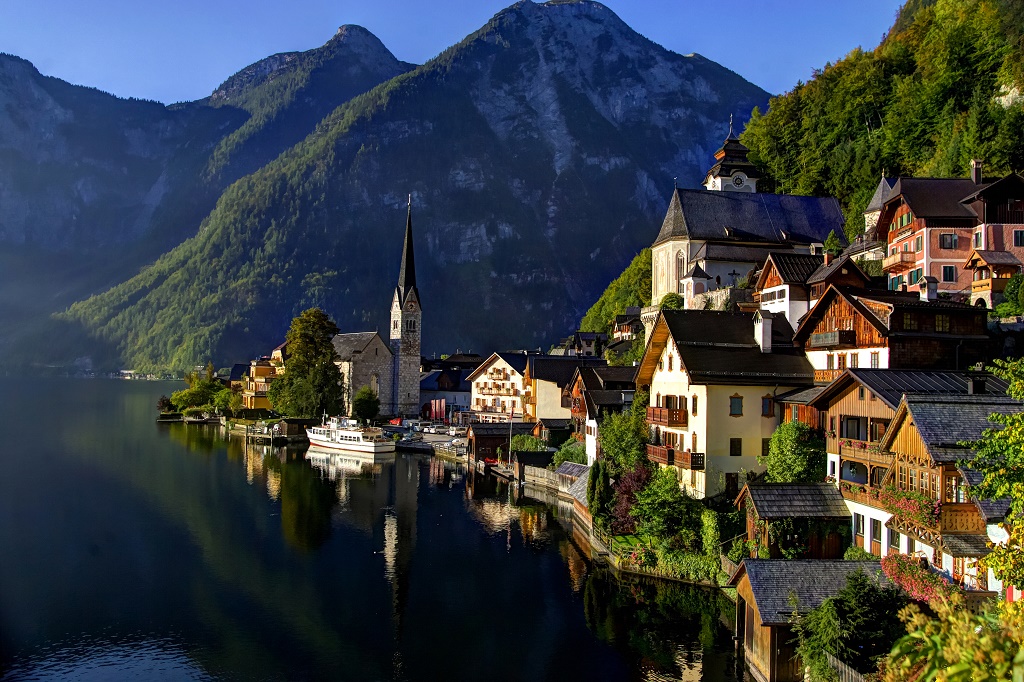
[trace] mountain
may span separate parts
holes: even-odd
[[[966,178],[972,157],[984,160],[986,176],[1024,170],[1024,113],[1021,89],[1024,79],[1024,6],[1015,0],[909,0],[902,8],[892,29],[878,47],[871,51],[855,50],[843,59],[816,72],[813,79],[770,101],[767,113],[756,112],[740,138],[751,150],[751,157],[781,192],[836,196],[845,207],[848,227],[855,233],[864,229],[861,215],[883,174]]]
[[[595,2],[518,3],[496,15],[486,26],[425,65],[393,79],[337,108],[307,139],[227,189],[197,235],[127,282],[72,307],[62,319],[112,347],[127,367],[189,367],[204,358],[245,358],[278,344],[292,316],[311,304],[325,308],[345,331],[385,327],[399,260],[407,194],[412,196],[426,351],[545,344],[568,329],[609,281],[657,232],[673,177],[688,185],[698,183],[726,133],[730,114],[742,121],[768,94],[730,71],[698,55],[675,55],[635,33],[608,9]]]
[[[37,346],[35,334],[54,335],[44,322],[49,315],[80,299],[130,278],[143,266],[193,235],[228,185],[272,160],[310,133],[319,121],[340,104],[413,67],[397,60],[372,34],[357,26],[343,26],[327,44],[311,51],[274,55],[235,74],[203,101],[169,106],[138,100],[127,100],[41,75],[28,61],[0,54],[0,322],[0,349],[19,341],[27,345],[30,359]]]

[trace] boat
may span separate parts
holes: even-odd
[[[353,420],[336,417],[331,417],[320,426],[306,428],[306,433],[311,445],[330,449],[372,454],[389,453],[395,452],[395,442],[384,435],[382,429],[373,427],[361,427]]]
[[[380,474],[384,465],[395,461],[395,452],[379,453],[347,452],[343,450],[322,448],[311,444],[305,455],[307,460],[326,477],[333,481],[346,476],[374,475]]]

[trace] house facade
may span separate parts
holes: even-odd
[[[529,356],[519,353],[493,353],[466,378],[471,387],[470,404],[468,416],[471,421],[486,423],[495,422],[524,421],[524,401],[533,398],[525,392],[524,374]]]
[[[697,499],[725,492],[735,497],[747,473],[764,471],[756,458],[767,451],[767,444],[780,419],[775,396],[788,390],[813,384],[813,369],[800,351],[792,346],[792,331],[785,318],[758,311],[755,315],[698,310],[661,311],[636,374],[636,387],[650,392],[647,420],[651,428],[648,458],[661,467],[674,467],[682,489]]]
[[[248,409],[257,409],[270,410],[271,406],[268,397],[269,387],[278,374],[275,367],[267,357],[255,360],[251,361],[247,374],[243,376],[242,388],[241,393],[243,408]]]

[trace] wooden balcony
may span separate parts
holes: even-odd
[[[856,332],[853,330],[837,330],[833,331],[816,333],[811,335],[808,343],[808,347],[817,349],[847,348],[856,346]]]
[[[827,448],[829,452],[837,452],[844,459],[852,459],[868,465],[888,467],[893,461],[893,454],[878,451],[876,443],[846,438],[828,438]]]
[[[986,292],[1001,293],[1005,290],[1006,286],[1010,278],[988,278],[971,282],[971,289],[972,293],[982,293]]]
[[[880,509],[881,505],[877,498],[878,489],[869,486],[865,484],[858,484],[844,481],[840,481],[840,490],[844,499]],[[852,487],[852,489],[847,489],[847,485]]]
[[[665,465],[674,465],[674,451],[671,447],[647,444],[647,455],[649,460],[655,463]]]
[[[677,451],[675,454],[675,465],[684,469],[702,471],[705,469],[705,453],[694,453],[687,451]]]
[[[815,383],[830,383],[837,378],[844,371],[835,369],[817,370],[814,371],[814,379]]]
[[[885,257],[882,262],[882,269],[887,272],[909,270],[915,268],[918,258],[916,252],[906,251],[899,251],[892,255]]]
[[[667,427],[679,427],[686,428],[688,421],[688,414],[687,410],[670,408],[647,407],[647,420],[650,424]]]

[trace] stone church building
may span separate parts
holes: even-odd
[[[335,336],[332,342],[339,356],[338,362],[345,384],[345,409],[351,413],[352,399],[361,387],[368,386],[375,391],[380,400],[380,412],[384,415],[407,417],[420,415],[421,318],[422,314],[416,282],[410,199],[400,272],[392,303],[389,338],[387,342],[378,332],[341,333]]]

